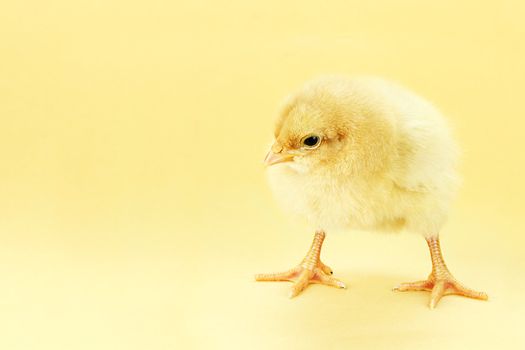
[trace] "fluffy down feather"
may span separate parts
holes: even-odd
[[[309,83],[285,102],[276,124],[273,151],[293,152],[294,160],[268,167],[268,178],[275,197],[286,210],[305,218],[318,229],[326,230],[351,228],[377,230],[396,230],[405,229],[419,233],[427,237],[436,236],[446,219],[448,210],[457,188],[456,164],[458,152],[446,122],[439,111],[419,96],[393,83],[376,78],[358,78],[326,77]],[[306,135],[319,135],[321,141],[319,147],[309,149],[300,144]]]

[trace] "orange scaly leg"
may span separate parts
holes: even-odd
[[[448,269],[443,258],[438,237],[427,238],[427,242],[430,251],[432,263],[432,271],[427,280],[408,283],[403,283],[393,289],[396,291],[431,291],[429,307],[433,310],[444,295],[449,295],[453,294],[481,300],[488,300],[487,294],[483,292],[478,292],[468,288],[459,283],[453,276]]]
[[[256,281],[294,281],[289,297],[292,298],[296,296],[300,293],[311,283],[323,284],[340,288],[346,288],[345,284],[331,276],[332,270],[320,260],[320,253],[323,242],[325,238],[325,233],[322,231],[317,231],[315,235],[310,249],[302,261],[299,265],[285,272],[270,274],[259,274],[255,276]]]

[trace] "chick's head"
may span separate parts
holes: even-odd
[[[296,165],[305,169],[324,164],[330,163],[335,160],[345,141],[345,135],[343,129],[335,124],[327,120],[328,114],[315,107],[303,104],[293,106],[289,106],[288,110],[283,111],[275,129],[275,142],[267,156],[266,161],[267,165],[271,165],[286,162],[292,162]]]
[[[335,80],[323,80],[311,84],[289,99],[285,104],[278,118],[274,133],[275,141],[267,155],[265,161],[266,165],[286,164],[298,171],[303,172],[315,170],[342,170],[343,172],[372,170],[385,165],[385,158],[389,156],[386,150],[392,140],[392,134],[391,125],[380,117],[380,111],[370,109],[365,100],[351,93],[352,89],[348,86],[341,86],[342,82]]]

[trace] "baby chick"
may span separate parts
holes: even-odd
[[[454,294],[486,300],[488,295],[466,288],[455,279],[446,266],[440,250],[439,233],[446,220],[449,206],[458,186],[456,164],[458,151],[443,117],[432,105],[420,97],[395,84],[376,78],[355,78],[329,77],[310,82],[299,92],[289,98],[282,109],[275,128],[275,141],[265,160],[268,170],[269,183],[277,199],[285,209],[307,219],[316,231],[312,246],[303,260],[297,267],[281,273],[256,275],[257,281],[294,281],[290,297],[297,296],[310,282],[345,288],[344,283],[332,277],[332,270],[320,261],[320,251],[327,229],[362,229],[380,231],[395,231],[403,229],[421,234],[427,241],[432,263],[432,271],[426,280],[400,284],[395,291],[431,291],[429,307],[433,309],[444,295]]]

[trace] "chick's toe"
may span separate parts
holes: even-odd
[[[475,299],[484,300],[488,300],[488,295],[483,292],[479,292],[466,287],[457,281],[448,269],[444,261],[441,251],[438,237],[431,237],[426,239],[431,254],[432,266],[432,271],[427,280],[424,280],[415,282],[403,283],[393,289],[396,291],[427,291],[431,292],[429,307],[433,310],[443,296],[450,295],[458,295]]]
[[[313,283],[318,284],[323,284],[339,288],[346,288],[345,284],[332,276],[333,272],[331,268],[320,261],[320,250],[325,236],[325,232],[317,232],[311,247],[305,257],[299,265],[289,270],[280,273],[260,274],[255,276],[256,281],[292,281],[294,283],[288,297],[292,298],[301,293],[308,285]]]

